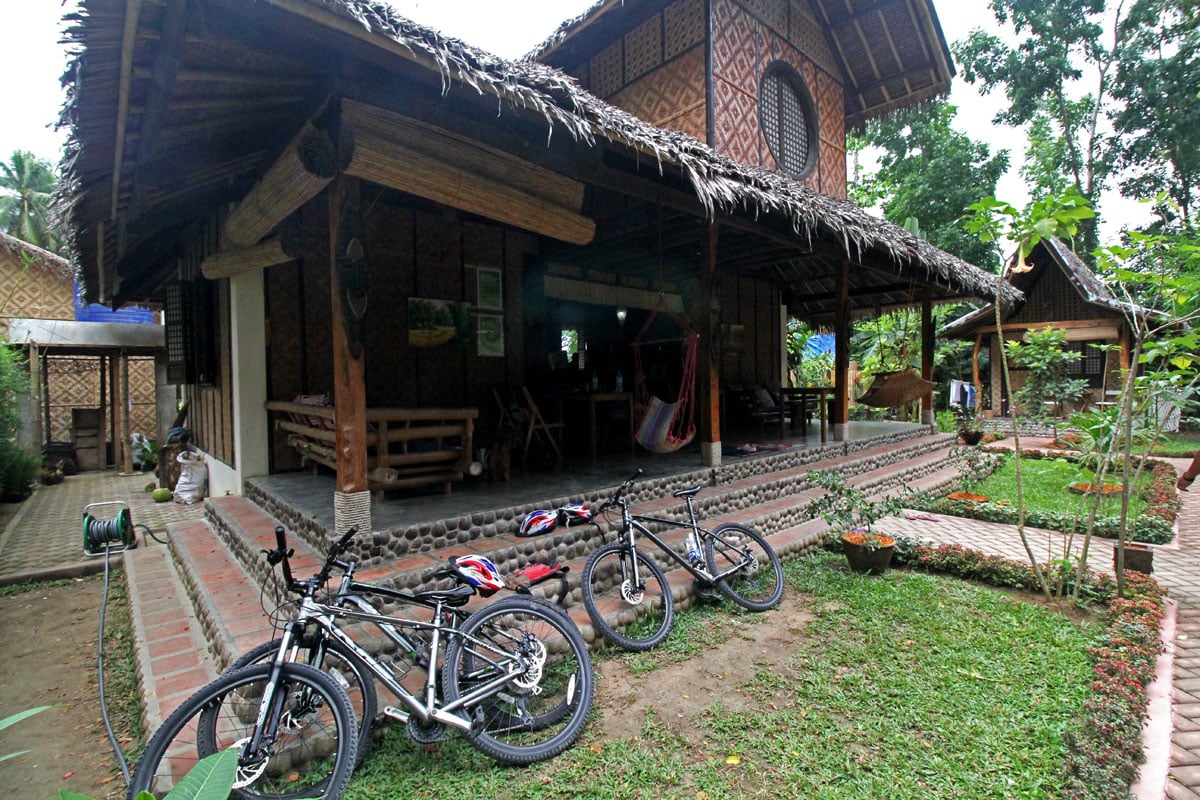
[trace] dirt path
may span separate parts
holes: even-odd
[[[51,800],[62,788],[100,798],[123,796],[123,784],[101,720],[96,678],[97,657],[96,642],[103,582],[99,575],[56,586],[48,586],[0,598],[0,718],[40,705],[55,706],[0,732],[0,755],[28,749],[26,754],[0,762],[0,795],[15,800]]]

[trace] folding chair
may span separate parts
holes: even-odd
[[[524,414],[526,425],[524,447],[522,458],[523,463],[527,458],[529,447],[535,433],[539,433],[548,442],[556,457],[557,461],[562,462],[562,453],[556,438],[561,439],[565,423],[559,421],[547,423],[527,387],[522,385],[521,389],[525,402]]]

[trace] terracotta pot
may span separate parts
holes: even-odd
[[[876,536],[882,543],[878,546],[870,549],[861,542],[865,534],[851,532],[843,535],[842,540],[844,550],[851,570],[855,572],[867,574],[880,574],[884,572],[890,563],[894,552],[894,538],[877,534]]]
[[[978,445],[981,441],[984,435],[984,431],[980,430],[978,431],[959,431],[958,434],[961,440],[967,445]]]
[[[954,492],[947,495],[948,499],[965,502],[976,503],[987,502],[989,498],[987,496],[965,492]]]
[[[1153,574],[1153,549],[1146,545],[1127,543],[1125,547],[1125,570],[1148,574]],[[1116,570],[1119,556],[1119,547],[1113,546],[1113,561],[1114,571]]]

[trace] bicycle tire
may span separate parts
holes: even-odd
[[[301,648],[308,652],[303,663],[317,668],[329,675],[347,695],[358,724],[359,737],[357,763],[362,763],[372,742],[373,730],[378,708],[378,697],[373,673],[356,655],[337,640],[325,638],[323,659],[320,665],[314,663],[316,647]],[[278,652],[282,640],[277,639],[260,644],[248,651],[230,665],[226,673],[232,672],[250,665],[271,662]]]
[[[229,797],[241,800],[296,800],[303,798],[340,799],[349,781],[357,756],[357,724],[348,700],[338,685],[325,673],[303,664],[283,663],[276,688],[282,692],[271,716],[277,730],[270,758],[239,762],[237,782]],[[142,790],[156,797],[162,799],[194,763],[222,748],[234,747],[252,735],[263,689],[270,679],[272,664],[259,664],[223,675],[196,692],[168,717],[151,738],[136,767],[128,789],[128,800],[135,800]],[[312,774],[304,770],[315,766]]]
[[[775,551],[757,531],[737,523],[725,523],[717,526],[705,540],[706,557],[711,570],[716,574],[731,568],[740,563],[745,564],[743,568],[715,582],[719,591],[736,604],[750,611],[765,611],[777,605],[781,600],[784,588],[782,566]]]
[[[581,579],[582,600],[594,627],[605,640],[619,647],[636,652],[649,650],[663,641],[669,633],[673,622],[673,597],[666,577],[653,559],[621,542],[603,545],[592,553],[585,565]],[[633,557],[638,560],[642,586],[633,588],[629,579]],[[613,624],[606,616],[604,608],[614,604],[619,608]]]
[[[587,646],[577,627],[565,613],[526,597],[511,597],[489,605],[471,615],[453,636],[443,668],[443,689],[447,705],[457,701],[478,687],[507,672],[506,665],[517,659],[526,669],[465,709],[474,724],[464,735],[478,749],[503,764],[524,765],[551,758],[567,749],[583,733],[594,697],[594,678]]]

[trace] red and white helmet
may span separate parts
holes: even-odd
[[[452,560],[453,567],[467,582],[478,590],[485,597],[504,587],[504,582],[494,564],[484,556],[473,554],[457,558]]]
[[[557,513],[558,521],[566,527],[570,527],[573,524],[581,524],[591,521],[593,514],[589,507],[583,503],[569,503],[560,507]]]
[[[539,535],[553,529],[558,521],[558,513],[547,510],[535,510],[526,515],[519,528],[518,535],[527,537]]]

